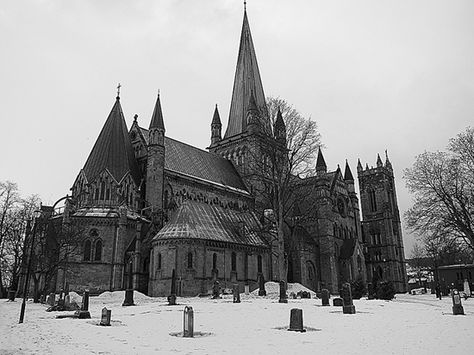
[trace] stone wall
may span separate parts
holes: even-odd
[[[238,283],[243,291],[247,282],[252,290],[258,286],[258,255],[262,255],[262,272],[267,281],[269,277],[269,253],[265,250],[253,250],[240,246],[235,247],[219,245],[202,241],[197,241],[186,243],[170,243],[161,242],[154,244],[150,269],[149,295],[154,296],[166,296],[170,294],[172,269],[176,269],[177,285],[177,291],[179,296],[193,296],[210,293],[213,283],[217,278],[222,287],[232,288],[233,283]],[[232,252],[236,254],[236,270],[232,270]],[[189,252],[192,256],[192,267],[188,267],[189,257]],[[216,257],[215,269],[213,267],[214,253]],[[161,269],[158,265],[161,254]],[[245,263],[247,253],[248,267]]]

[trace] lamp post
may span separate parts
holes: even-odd
[[[37,221],[37,217],[36,213],[41,213],[41,211],[34,211],[35,215],[31,240],[31,245],[29,255],[29,259],[27,265],[27,269],[23,293],[23,299],[21,307],[19,322],[20,324],[23,323],[25,310],[26,306],[26,301],[28,293],[29,286],[29,282],[31,266],[33,255],[34,246],[36,234]],[[30,222],[28,219],[27,224],[27,236],[28,236],[31,228],[30,226]],[[26,244],[26,239],[25,242]]]

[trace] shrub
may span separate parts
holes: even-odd
[[[395,296],[395,290],[392,282],[390,281],[382,281],[378,283],[377,294],[377,298],[379,299],[388,300],[392,300]]]

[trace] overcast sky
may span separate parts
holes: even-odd
[[[121,101],[128,126],[132,123],[134,114],[139,114],[139,124],[148,127],[157,93],[160,88],[167,136],[204,148],[210,141],[210,127],[214,106],[218,104],[225,131],[228,115],[243,14],[243,2],[239,0],[162,1],[152,0],[69,0],[2,0],[0,7],[0,114],[2,127],[0,181],[9,180],[18,183],[22,195],[37,193],[49,205],[66,194],[83,166],[115,100],[117,83],[122,83]],[[445,149],[449,139],[473,124],[474,98],[474,1],[442,0],[360,0],[356,1],[248,0],[247,11],[266,96],[278,96],[285,99],[301,112],[317,122],[326,148],[324,154],[329,169],[334,170],[348,159],[355,176],[358,157],[364,164],[375,165],[377,152],[381,154],[387,149],[395,170],[400,210],[402,214],[411,204],[402,176],[404,169],[411,166],[417,153]],[[404,233],[406,256],[413,245],[413,236]]]

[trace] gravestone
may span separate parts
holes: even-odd
[[[368,291],[368,300],[372,300],[375,299],[376,292],[375,288],[373,284],[369,282],[367,285]]]
[[[343,299],[339,297],[335,297],[334,299],[333,297],[333,306],[342,307],[343,305]]]
[[[122,306],[134,306],[134,290],[132,289],[129,289],[125,290],[125,298],[123,303]]]
[[[292,291],[289,295],[289,298],[294,299],[298,298],[297,297],[297,295],[293,292]]]
[[[464,315],[464,310],[462,304],[461,297],[458,290],[452,288],[451,293],[453,304],[452,308],[453,314],[454,315]]]
[[[13,302],[14,301],[15,301],[16,290],[8,290],[8,300]]]
[[[469,297],[471,296],[471,292],[469,283],[467,279],[464,280],[463,289],[464,293]]]
[[[263,274],[261,274],[259,278],[259,287],[258,296],[266,296],[265,284],[265,280]]]
[[[108,310],[105,306],[102,310],[101,314],[101,318],[100,325],[103,326],[110,326],[111,320],[111,310]]]
[[[83,295],[81,309],[75,312],[75,314],[78,318],[83,319],[89,319],[91,318],[90,313],[88,309],[89,305],[89,291],[87,290],[85,290]]]
[[[279,284],[279,303],[288,303],[288,301],[286,291],[286,282],[283,280],[281,280]]]
[[[54,306],[55,304],[55,293],[50,293],[48,297],[47,298],[47,304],[51,306]]]
[[[171,285],[170,295],[167,298],[169,306],[170,305],[176,305],[176,276],[175,269],[172,270]]]
[[[183,337],[193,337],[194,335],[194,321],[193,308],[190,306],[185,306],[183,314],[184,318],[183,325]]]
[[[219,281],[215,280],[213,286],[212,291],[213,297],[212,295],[212,299],[217,299],[221,298],[220,293],[220,288]]]
[[[249,290],[249,286],[247,283],[244,287],[245,295],[249,295],[250,291]]]
[[[355,314],[356,312],[354,304],[353,306],[353,301],[351,291],[351,285],[348,283],[344,283],[343,286],[342,290],[343,308],[343,314]]]
[[[330,306],[329,299],[330,293],[329,295],[329,290],[325,289],[324,288],[321,292],[322,307],[323,306]]]
[[[303,313],[302,309],[297,309],[295,308],[290,310],[290,326],[288,330],[291,331],[295,331],[304,332],[306,331],[303,326]]]
[[[234,284],[233,287],[233,303],[239,303],[241,302],[240,299],[239,285],[238,284]]]
[[[67,293],[64,300],[65,304],[65,308],[68,309],[69,309],[69,308],[71,304],[71,299],[70,301],[71,296],[68,294]]]

